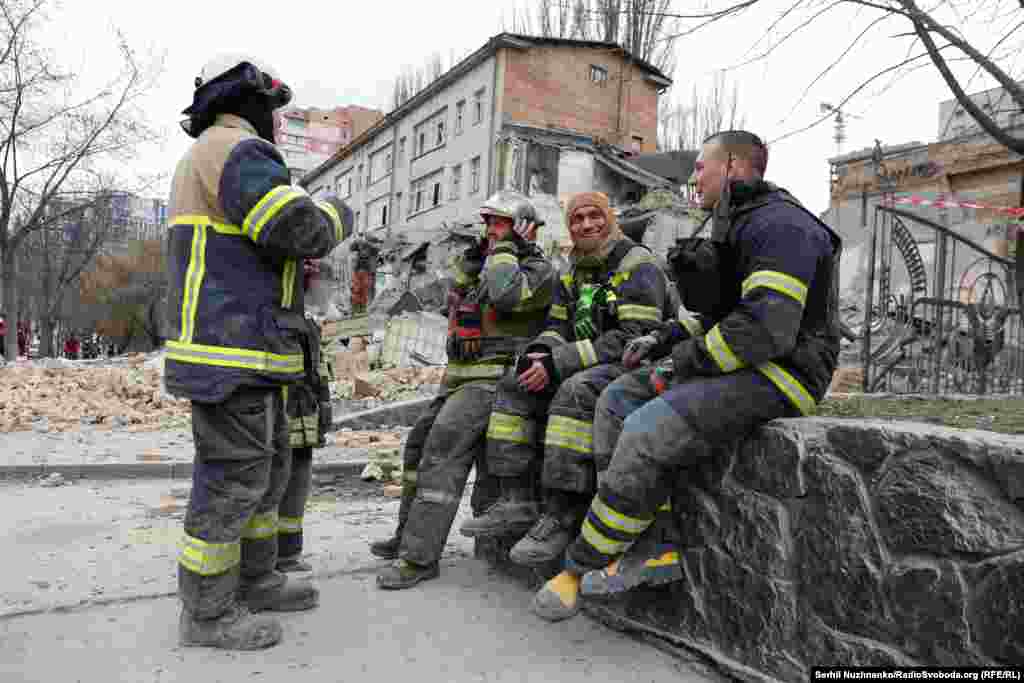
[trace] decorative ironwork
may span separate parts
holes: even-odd
[[[861,333],[861,357],[864,370],[864,390],[897,393],[921,393],[1024,394],[1024,324],[1015,294],[1014,264],[944,226],[899,208],[877,206],[868,255],[869,274]],[[898,253],[906,271],[906,279],[894,280],[894,255]],[[929,271],[919,245],[928,244],[933,251]]]

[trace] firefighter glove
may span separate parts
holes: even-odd
[[[574,333],[577,341],[591,339],[597,336],[596,318],[598,305],[598,286],[589,284],[581,286],[575,309],[574,322]]]
[[[640,365],[641,362],[649,357],[652,351],[660,342],[659,338],[653,334],[649,334],[631,340],[625,347],[622,358],[622,363],[628,368],[634,368]]]

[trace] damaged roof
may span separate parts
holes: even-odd
[[[649,172],[667,179],[678,185],[683,185],[687,184],[695,166],[698,152],[690,150],[680,150],[674,151],[639,155],[631,159],[633,164]]]

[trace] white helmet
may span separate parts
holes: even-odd
[[[287,105],[292,100],[292,91],[283,81],[276,70],[260,60],[246,55],[238,54],[222,54],[214,57],[204,65],[195,80],[196,90],[210,83],[220,80],[237,80],[252,86],[257,91],[267,96],[271,101],[274,109]]]

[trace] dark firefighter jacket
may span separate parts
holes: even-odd
[[[214,125],[203,132],[178,164],[172,184],[167,245],[169,291],[167,317],[173,336],[167,341],[166,380],[170,393],[199,402],[220,403],[240,386],[277,386],[299,381],[304,373],[303,350],[306,326],[303,316],[303,272],[301,258],[322,258],[345,237],[345,226],[351,226],[350,211],[338,200],[313,200],[303,189],[290,185],[289,172],[276,148],[260,138],[248,121],[233,115],[219,115]]]
[[[529,346],[528,351],[550,351],[557,381],[562,381],[581,370],[601,364],[620,362],[626,344],[631,340],[661,328],[665,320],[671,319],[675,312],[671,311],[667,289],[667,278],[648,249],[624,237],[609,244],[604,257],[597,263],[572,259],[570,271],[562,276],[557,284],[545,331]],[[580,284],[608,282],[615,294],[614,320],[598,331],[597,338],[577,340],[574,331],[575,308]]]
[[[739,284],[730,313],[715,321],[698,316],[671,323],[669,336],[675,344],[672,355],[677,377],[722,375],[749,367],[756,368],[780,390],[801,414],[810,414],[826,392],[836,366],[839,347],[837,308],[838,261],[842,240],[787,193],[763,182],[759,194],[733,210],[729,236],[735,280]]]
[[[450,388],[469,381],[500,379],[522,346],[544,329],[555,286],[556,276],[555,270],[540,248],[533,244],[523,246],[510,240],[497,243],[492,253],[484,260],[477,247],[468,247],[454,260],[455,291],[467,299],[478,302],[481,308],[482,353],[480,359],[471,362],[449,361],[445,383]]]

